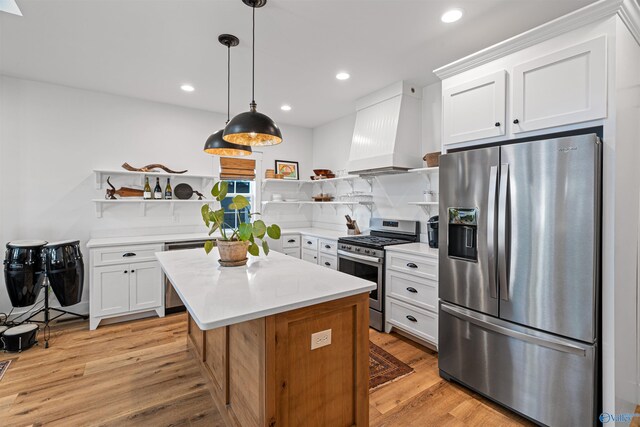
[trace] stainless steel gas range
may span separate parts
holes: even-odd
[[[372,218],[370,222],[370,235],[349,236],[338,240],[338,270],[345,273],[377,283],[377,288],[370,292],[370,326],[382,332],[384,325],[385,267],[385,246],[415,242],[419,241],[419,222],[415,221]]]

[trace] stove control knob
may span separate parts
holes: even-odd
[[[370,250],[366,249],[364,252],[367,254],[371,253],[370,252]]]
[[[354,249],[358,252],[360,252],[360,248],[358,248]]]

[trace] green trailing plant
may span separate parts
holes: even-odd
[[[224,222],[225,214],[224,207],[217,210],[212,210],[209,204],[204,204],[201,209],[202,218],[205,224],[209,229],[209,237],[219,229],[221,236],[219,239],[227,241],[239,241],[248,242],[248,252],[254,256],[259,256],[261,246],[266,256],[269,252],[269,248],[266,236],[275,239],[279,239],[281,235],[281,230],[279,226],[275,224],[267,226],[264,221],[259,219],[252,222],[244,222],[239,212],[245,208],[250,210],[251,206],[247,198],[241,195],[235,195],[229,208],[235,211],[238,221],[238,226],[234,228]],[[212,196],[220,203],[226,198],[228,191],[228,182],[224,181],[220,181],[215,183],[211,191]],[[216,246],[213,240],[210,240],[205,243],[204,248],[207,254]],[[249,218],[260,215],[260,213],[253,213],[249,212]]]

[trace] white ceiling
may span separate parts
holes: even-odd
[[[586,5],[592,0],[270,0],[265,7],[257,10],[256,95],[258,110],[283,123],[314,127],[353,112],[355,99],[404,78],[420,86],[437,81],[431,70]],[[220,33],[232,33],[240,38],[240,45],[232,50],[232,114],[247,110],[250,99],[251,33],[251,9],[237,0],[16,0],[24,17],[0,13],[0,73],[14,76],[219,112],[226,112],[226,49],[216,41]],[[462,8],[466,13],[461,20],[452,24],[441,23],[440,15],[453,6]],[[352,78],[341,82],[334,78],[339,70],[348,70]],[[187,82],[196,87],[195,93],[180,91],[180,85]],[[285,113],[278,108],[285,102],[294,109]]]

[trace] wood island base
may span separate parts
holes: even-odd
[[[357,295],[210,330],[201,331],[190,315],[188,328],[189,346],[198,359],[214,400],[227,425],[236,427],[265,426],[274,427],[303,426],[368,426],[369,336],[369,307],[368,292]],[[312,334],[331,329],[331,343],[312,350]]]

